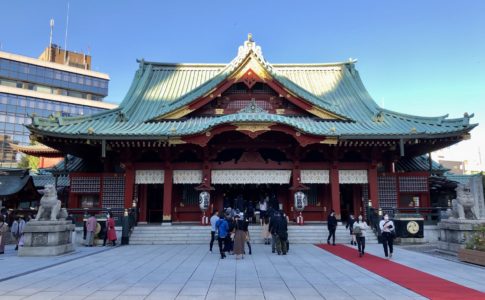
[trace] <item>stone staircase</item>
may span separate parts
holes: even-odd
[[[173,225],[169,226],[151,225],[140,225],[135,227],[130,239],[130,244],[205,244],[209,242],[210,238],[210,227],[197,225]],[[303,226],[293,225],[288,226],[288,238],[291,244],[303,244],[326,243],[326,239],[328,235],[328,231],[325,224],[307,224]],[[349,232],[344,225],[339,224],[336,233],[336,243],[350,243],[350,237]],[[251,240],[252,243],[258,244],[263,242],[261,235],[261,227],[257,225],[251,225],[249,228]],[[377,244],[377,239],[374,233],[367,231],[366,243],[371,244]]]

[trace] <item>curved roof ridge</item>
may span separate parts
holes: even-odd
[[[146,65],[158,66],[175,67],[223,67],[227,66],[227,63],[195,63],[197,62],[191,63],[163,62],[153,61],[147,61],[143,59],[137,59],[136,62]],[[355,58],[354,60],[348,61],[325,62],[317,63],[269,63],[274,67],[317,67],[340,66],[345,65],[354,64],[358,61]]]
[[[138,60],[137,58],[137,62],[146,65],[146,66],[151,65],[155,67],[221,67],[221,68],[225,67],[228,63],[186,63],[166,62],[156,62],[152,61]]]
[[[354,60],[350,61],[333,62],[315,63],[271,63],[272,66],[277,68],[280,67],[321,67],[340,66],[354,64],[358,61],[357,60]]]
[[[443,121],[447,120],[446,118],[450,115],[448,114],[447,114],[439,116],[420,116],[403,113],[380,107],[379,106],[379,111],[389,114],[401,117],[412,120],[433,121],[440,123]],[[447,119],[450,120],[452,119]],[[463,119],[458,119],[461,120]]]

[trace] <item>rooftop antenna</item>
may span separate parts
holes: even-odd
[[[54,20],[52,17],[50,20],[50,31],[49,44],[48,61],[51,61],[52,42],[53,32],[54,24]]]
[[[69,2],[67,2],[67,6],[66,23],[66,27],[65,36],[64,47],[65,55],[64,59],[64,63],[67,64],[67,40],[68,34],[69,16]]]

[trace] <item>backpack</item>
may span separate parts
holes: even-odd
[[[358,237],[362,236],[362,228],[359,226],[355,226],[353,230],[353,233]]]

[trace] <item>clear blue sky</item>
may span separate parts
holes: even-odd
[[[451,117],[461,117],[465,111],[476,113],[473,121],[485,124],[485,73],[483,69],[485,62],[485,1],[302,1],[179,1],[118,1],[70,0],[68,49],[86,52],[90,47],[95,71],[107,72],[111,76],[109,102],[120,102],[127,90],[137,66],[136,57],[154,61],[179,62],[228,62],[237,54],[237,48],[246,38],[247,33],[251,31],[256,42],[261,45],[266,59],[275,63],[292,62],[329,62],[346,60],[350,57],[359,59],[357,67],[367,88],[377,102],[387,108],[406,113],[432,116],[449,113]],[[0,7],[0,42],[4,51],[36,57],[49,42],[49,18],[55,18],[54,41],[63,47],[64,39],[67,1],[60,0],[2,1]],[[481,150],[485,153],[485,130],[475,130],[473,140],[482,145]]]

